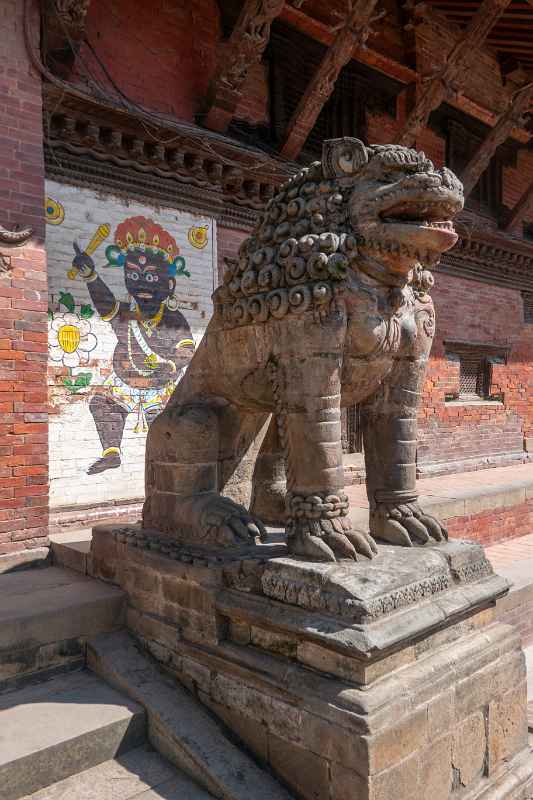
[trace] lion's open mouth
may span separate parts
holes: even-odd
[[[380,213],[380,217],[383,222],[390,224],[405,224],[430,229],[454,232],[454,227],[451,219],[458,210],[452,203],[434,202],[423,202],[407,200],[396,204]]]

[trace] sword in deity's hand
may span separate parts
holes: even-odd
[[[81,252],[90,257],[100,245],[109,235],[111,229],[109,224],[100,224],[84,250]],[[70,279],[75,279],[80,271],[75,264],[72,264],[72,268],[67,273],[67,277]]]

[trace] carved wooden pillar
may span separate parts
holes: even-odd
[[[523,116],[529,107],[530,101],[533,96],[533,83],[515,93],[507,109],[499,118],[496,124],[488,134],[480,147],[468,163],[461,176],[464,188],[465,198],[469,195],[488,166],[491,159],[496,150],[508,137],[514,128],[523,124]]]
[[[405,125],[397,138],[397,143],[406,146],[412,146],[415,142],[418,133],[426,126],[432,111],[439,107],[449,94],[462,86],[468,74],[468,65],[476,51],[480,47],[493,26],[509,4],[511,0],[484,0],[471,20],[464,34],[457,42],[448,55],[444,67],[428,81],[426,88],[422,90],[415,106],[409,115]]]
[[[214,77],[208,92],[208,110],[204,121],[205,127],[222,132],[226,131],[233,117],[238,103],[242,95],[242,87],[251,66],[260,62],[263,53],[269,41],[271,22],[282,12],[286,0],[245,0],[244,4],[234,29],[223,51]]]
[[[509,231],[513,230],[521,222],[524,217],[533,206],[533,181],[512,209],[504,225],[504,230]]]
[[[295,159],[300,152],[323,107],[333,92],[336,80],[341,70],[351,58],[355,47],[364,45],[370,33],[370,25],[377,0],[358,0],[351,8],[333,43],[326,53],[293,114],[289,122],[281,150],[281,154],[287,158]]]

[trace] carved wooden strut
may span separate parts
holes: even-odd
[[[298,155],[325,104],[333,92],[340,71],[351,59],[355,47],[364,45],[371,31],[370,26],[377,0],[357,0],[350,8],[333,43],[328,49],[294,112],[288,125],[284,143],[281,148],[281,153],[285,158],[295,159]]]
[[[505,223],[504,229],[507,231],[511,231],[519,225],[528,212],[533,206],[533,181],[522,195],[511,211],[508,218]]]
[[[510,3],[510,0],[483,0],[463,35],[454,46],[446,58],[444,68],[431,77],[426,86],[420,90],[420,95],[403,128],[396,139],[397,143],[406,146],[412,146],[419,132],[427,125],[431,112],[439,107],[446,98],[462,87],[468,76],[468,67],[473,55],[483,43],[491,29]]]
[[[208,111],[204,121],[206,127],[223,133],[231,121],[241,96],[242,87],[251,66],[260,62],[263,53],[269,41],[271,22],[282,12],[286,0],[246,0],[224,51],[214,79],[208,91]]]
[[[491,159],[496,150],[508,137],[512,132],[513,128],[521,126],[524,122],[523,117],[529,107],[530,101],[533,96],[533,83],[531,83],[516,92],[511,100],[508,108],[499,118],[496,124],[488,134],[480,147],[465,168],[461,176],[463,184],[465,197],[469,195],[488,166]]]

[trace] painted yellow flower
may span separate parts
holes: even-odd
[[[89,362],[89,354],[97,345],[97,338],[91,331],[91,326],[88,320],[81,318],[78,314],[70,312],[55,314],[50,326],[49,335],[49,356],[52,361],[61,363],[66,367],[74,368]]]

